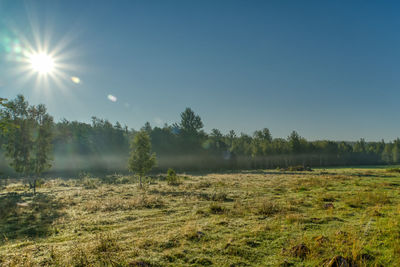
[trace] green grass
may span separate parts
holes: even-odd
[[[33,197],[26,186],[14,183],[0,188],[0,266],[324,266],[337,266],[340,261],[363,266],[400,266],[400,173],[374,168],[315,169],[313,172],[257,171],[182,176],[180,183],[171,185],[165,180],[157,179],[145,183],[144,189],[139,189],[138,185],[131,177],[115,176],[106,179],[87,176],[80,179],[68,180],[55,179],[46,181],[38,191],[38,195]]]

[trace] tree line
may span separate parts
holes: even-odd
[[[170,125],[166,124],[162,127],[154,127],[147,123],[139,130],[129,129],[118,122],[113,124],[107,120],[93,117],[91,123],[63,120],[57,122],[47,113],[44,105],[30,106],[21,94],[15,100],[9,101],[2,100],[0,130],[4,132],[0,139],[3,155],[9,155],[13,153],[21,153],[17,157],[19,161],[24,162],[21,172],[33,177],[47,168],[52,156],[54,160],[52,171],[122,171],[127,169],[130,152],[129,142],[140,132],[145,132],[150,137],[152,150],[156,154],[157,164],[156,170],[163,171],[169,168],[173,168],[179,171],[198,170],[207,171],[243,169],[282,168],[298,165],[314,167],[383,164],[400,164],[400,138],[390,142],[368,142],[362,139],[356,142],[341,142],[325,140],[315,141],[308,141],[294,131],[286,138],[274,138],[268,128],[255,131],[252,135],[244,133],[237,134],[233,129],[226,134],[217,129],[212,129],[210,133],[205,132],[201,117],[188,107],[182,112],[180,121]],[[23,138],[26,134],[26,143],[13,145],[27,147],[17,148],[10,145],[13,138]],[[19,151],[31,151],[29,156]],[[6,127],[11,122],[14,127]]]

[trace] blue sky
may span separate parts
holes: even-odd
[[[147,120],[154,126],[179,121],[179,113],[189,106],[202,117],[206,132],[217,127],[225,133],[232,128],[237,132],[251,133],[257,129],[269,127],[274,137],[286,137],[294,129],[308,139],[356,140],[362,137],[368,140],[392,140],[400,135],[399,113],[400,81],[400,29],[399,3],[392,1],[168,1],[31,1],[0,0],[0,96],[11,98],[22,92],[32,104],[44,103],[57,120],[64,118],[89,122],[91,116],[106,118],[113,122],[118,121],[138,130]],[[59,58],[64,79],[58,84],[51,79],[48,84],[35,81],[35,75],[28,79],[19,69],[28,64],[15,59],[16,55],[6,49],[5,36],[12,40],[24,40],[35,48],[35,37],[51,50],[60,45]],[[81,84],[75,84],[67,78],[74,76],[80,78]],[[118,99],[115,103],[106,97],[111,94]]]

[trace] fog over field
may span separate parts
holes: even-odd
[[[215,266],[221,267],[268,266],[368,267],[400,266],[400,126],[399,122],[400,1],[349,1],[171,0],[87,1],[77,0],[0,0],[0,267],[28,266],[113,267]]]

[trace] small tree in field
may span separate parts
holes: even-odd
[[[16,127],[7,130],[5,134],[5,142],[4,146],[6,155],[10,160],[10,164],[16,172],[24,175],[29,176],[31,172],[31,153],[33,146],[33,120],[28,111],[29,105],[25,100],[23,96],[19,95],[15,100],[8,102],[5,110],[3,113],[4,119],[13,123]]]
[[[139,182],[141,188],[142,186],[142,177],[146,175],[156,164],[156,154],[151,152],[151,143],[150,138],[147,132],[142,130],[135,135],[131,143],[131,151],[128,166],[130,172],[136,173],[139,177]]]
[[[173,185],[177,185],[179,184],[179,180],[175,170],[171,168],[169,168],[167,172],[167,175],[166,179],[168,184]]]
[[[44,105],[39,105],[36,107],[32,107],[31,111],[34,116],[34,136],[35,136],[33,145],[32,170],[32,174],[34,175],[33,184],[33,188],[35,194],[36,192],[36,181],[40,174],[51,167],[51,159],[50,155],[53,147],[52,144],[53,133],[52,135],[53,120],[52,116],[46,113],[46,109]]]
[[[11,165],[15,171],[24,175],[28,178],[30,186],[36,194],[36,183],[40,174],[51,166],[50,161],[50,153],[52,149],[52,136],[53,118],[47,113],[44,105],[30,106],[23,96],[19,95],[15,100],[7,103],[5,111],[3,113],[4,118],[11,123],[14,127],[9,127],[5,133],[5,142],[4,147],[6,152],[6,156],[10,159]]]

